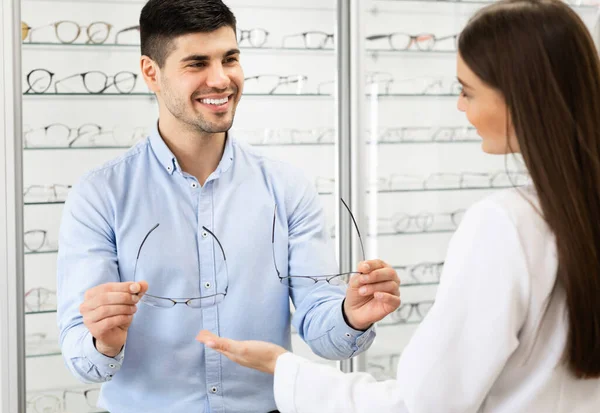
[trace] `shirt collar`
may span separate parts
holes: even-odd
[[[172,175],[178,167],[177,160],[162,138],[158,130],[158,123],[156,123],[151,131],[149,139],[152,149],[160,163],[167,172]],[[217,177],[228,170],[232,165],[234,156],[233,145],[233,139],[229,131],[227,133],[225,148],[223,154],[215,173],[215,177]]]

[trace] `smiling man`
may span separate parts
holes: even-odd
[[[399,307],[398,274],[379,259],[362,263],[347,289],[327,284],[319,274],[335,274],[337,270],[318,196],[300,171],[256,153],[229,134],[242,93],[244,79],[236,37],[236,18],[220,0],[151,0],[143,8],[140,19],[142,76],[159,101],[159,118],[151,135],[118,158],[86,174],[72,190],[66,203],[60,230],[58,265],[58,315],[62,353],[72,373],[82,381],[103,383],[99,406],[114,413],[146,412],[269,412],[275,408],[272,376],[241,367],[195,341],[196,333],[202,329],[238,340],[266,340],[291,349],[290,297],[296,309],[291,322],[315,353],[329,359],[345,359],[366,350],[375,337],[371,325]],[[303,277],[289,277],[297,274],[315,276],[321,281],[302,287]]]

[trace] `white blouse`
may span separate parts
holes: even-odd
[[[531,204],[538,205],[532,188],[500,192],[477,203],[469,209],[450,243],[435,303],[401,354],[396,380],[378,382],[366,373],[344,374],[334,368],[310,362],[290,353],[281,356],[276,363],[274,391],[278,409],[283,413],[459,413],[479,412],[508,413],[600,413],[600,380],[578,380],[571,373],[562,359],[567,337],[566,301],[564,292],[558,283],[554,289],[557,267],[555,239],[548,226]]]

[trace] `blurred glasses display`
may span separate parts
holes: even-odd
[[[24,246],[26,252],[39,252],[43,250],[52,250],[56,248],[56,245],[53,245],[48,239],[48,234],[46,230],[40,229],[34,229],[24,232]]]
[[[263,74],[245,78],[244,93],[255,94],[301,94],[305,93],[305,89],[308,78],[303,75],[288,75],[284,76],[273,74]]]
[[[257,48],[263,47],[266,43],[268,39],[269,33],[267,30],[260,28],[253,28],[251,29],[236,29],[236,33],[239,45],[242,46],[246,43],[252,47]]]
[[[56,310],[56,291],[48,289],[44,287],[35,287],[26,291],[25,296],[25,307],[28,312],[34,312],[49,311]]]
[[[323,49],[329,46],[329,48],[333,48],[334,44],[334,34],[320,31],[308,31],[300,33],[285,35],[282,40],[282,48],[287,48]]]
[[[377,323],[382,326],[386,326],[421,322],[428,313],[434,304],[434,300],[427,300],[411,303],[404,303],[396,310],[381,321]]]
[[[67,20],[62,20],[45,25],[36,27],[31,27],[24,22],[21,23],[21,34],[22,40],[27,40],[33,42],[33,33],[45,28],[54,28],[54,36],[60,43],[67,44],[73,43],[80,37],[81,33],[85,33],[87,38],[85,44],[102,44],[106,42],[113,26],[107,22],[95,21],[86,26],[81,25],[76,22]]]
[[[383,41],[387,41],[388,50],[402,51],[411,49],[414,45],[414,49],[421,51],[428,51],[433,50],[435,46],[443,42],[448,43],[451,48],[455,50],[457,45],[458,34],[454,34],[446,36],[438,37],[431,33],[424,33],[415,35],[406,33],[397,32],[395,33],[381,34],[371,35],[366,37],[366,40],[372,42]]]
[[[392,266],[397,272],[403,286],[423,284],[435,284],[440,282],[444,266],[444,262],[424,262],[409,266]]]
[[[59,202],[63,202],[66,200],[68,193],[72,187],[71,185],[57,184],[53,184],[49,185],[32,185],[25,188],[24,193],[24,203],[36,203]]]
[[[416,233],[434,230],[434,224],[436,230],[453,230],[458,227],[465,213],[465,209],[454,210],[456,211],[434,214],[430,212],[422,212],[418,214],[412,215],[404,213],[397,213],[389,218],[378,218],[379,230],[379,234],[386,233]]]
[[[114,76],[110,76],[101,71],[89,71],[71,75],[54,82],[54,93],[80,93],[99,94],[103,93],[113,85],[119,94],[129,94],[134,90],[138,75],[132,72],[126,71],[117,72]],[[52,84],[55,73],[40,68],[30,71],[26,78],[27,86],[25,94],[42,94],[47,92]],[[81,82],[70,82],[72,85],[79,86],[79,91],[68,90],[59,92],[58,85],[60,84],[63,89],[69,88],[63,82],[75,78]],[[82,85],[86,92],[80,90]]]
[[[62,123],[54,123],[43,127],[32,128],[28,126],[24,126],[23,140],[25,148],[57,148],[80,147],[108,147],[119,146],[128,147],[148,135],[146,127],[116,126],[111,129],[107,129],[100,125],[92,123],[83,124],[77,127],[72,127]]]

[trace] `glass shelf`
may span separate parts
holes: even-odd
[[[66,202],[64,201],[48,201],[46,202],[24,202],[25,207],[26,206],[37,205],[58,205],[63,204]]]
[[[86,98],[109,97],[120,97],[124,98],[131,97],[148,97],[155,100],[154,94],[146,92],[134,92],[132,93],[23,93],[23,98],[42,97],[40,98],[60,97],[73,96]],[[326,94],[309,93],[295,94],[284,94],[282,93],[274,94],[244,93],[243,96],[248,97],[289,97],[300,98],[304,97],[309,98],[332,98],[334,95]],[[433,96],[432,94],[427,96]]]
[[[32,311],[26,311],[25,314],[28,315],[48,314],[52,314],[57,312],[57,310],[55,309],[48,309],[50,310]]]
[[[431,282],[427,283],[401,283],[400,288],[412,287],[429,286],[435,286],[439,285],[439,282]]]
[[[36,49],[45,48],[62,49],[76,51],[84,49],[105,50],[115,50],[134,51],[138,52],[140,49],[140,44],[121,44],[109,43],[97,44],[75,43],[39,42],[24,42],[21,46],[25,49]],[[245,47],[239,47],[242,52],[271,54],[272,53],[305,54],[314,54],[333,55],[336,49],[330,48],[313,48],[291,47],[276,47],[272,46],[264,47]],[[396,56],[400,55],[407,56],[421,56],[430,55],[455,56],[457,51],[452,49],[444,50],[398,50],[379,48],[367,48],[366,51],[370,56]]]
[[[55,350],[51,350],[48,352],[39,353],[35,354],[26,354],[26,358],[38,358],[45,357],[60,356],[62,355],[61,350],[57,349]]]
[[[481,143],[481,140],[441,140],[437,141],[429,140],[406,140],[402,141],[379,141],[375,143],[379,145],[391,146],[396,145],[419,145],[424,144],[428,145],[437,144],[445,145],[450,144],[468,144]],[[112,146],[75,146],[71,147],[65,146],[36,146],[24,147],[24,151],[57,150],[117,150],[128,149],[132,147],[131,145],[116,145]],[[304,142],[302,143],[266,143],[262,144],[252,143],[249,145],[256,147],[316,147],[314,146],[329,147],[336,144],[332,142],[321,143],[323,142]],[[367,140],[366,144],[370,145],[373,143]]]
[[[473,5],[479,6],[484,5],[488,5],[493,3],[492,1],[472,0],[460,1],[462,0],[376,0],[377,2],[382,3],[425,3],[450,4],[458,6]],[[567,4],[574,8],[579,9],[592,9],[590,10],[598,9],[598,5],[586,4],[583,2],[572,2],[566,1]]]
[[[456,187],[440,188],[418,189],[387,189],[379,190],[376,192],[380,194],[403,193],[439,192],[456,191],[472,191],[491,190],[508,189],[513,188],[513,186],[506,186],[496,186],[492,187],[488,186],[474,187]],[[332,192],[319,191],[318,194],[321,195],[333,195]],[[365,192],[369,193],[372,192],[368,190]]]
[[[374,235],[378,237],[383,236],[401,236],[422,235],[433,234],[454,233],[457,229],[440,229],[438,230],[419,231],[405,232],[379,232]],[[373,234],[369,234],[369,236],[373,237]]]
[[[34,255],[49,254],[53,254],[58,253],[58,251],[57,249],[53,249],[54,250],[31,251],[27,251],[23,253],[26,255]]]

